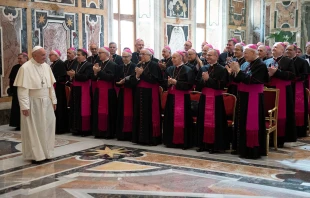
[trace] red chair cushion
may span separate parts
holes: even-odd
[[[269,129],[270,122],[271,121],[267,120],[265,122],[266,129]],[[275,125],[274,121],[271,127],[275,126]]]
[[[232,125],[233,121],[231,120],[227,120],[228,127],[232,127]]]
[[[226,115],[229,116],[233,116],[234,111],[235,107],[235,97],[230,95],[223,95],[223,98],[225,107]]]

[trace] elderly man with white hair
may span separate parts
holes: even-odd
[[[60,59],[61,54],[59,50],[55,49],[56,50],[51,50],[49,54],[49,58],[52,63],[50,67],[51,67],[53,73],[56,80],[56,83],[54,84],[56,96],[58,101],[58,107],[55,112],[56,118],[56,134],[61,134],[67,132],[68,132],[68,122],[69,122],[68,118],[66,93],[65,86],[66,78],[67,76],[65,63]]]
[[[132,142],[149,145],[157,145],[161,143],[161,135],[160,112],[160,105],[158,93],[159,87],[163,82],[162,72],[160,68],[157,63],[151,60],[152,55],[150,51],[144,48],[140,52],[140,56],[141,60],[135,69],[135,75],[130,76],[131,83],[136,87],[134,99],[134,114],[133,127]]]
[[[192,121],[190,91],[193,87],[194,81],[194,73],[192,69],[183,63],[183,58],[184,54],[180,51],[176,51],[172,56],[173,66],[168,67],[165,73],[165,83],[168,88],[168,93],[164,116],[163,138],[164,144],[168,147],[180,147],[184,149],[190,148],[193,144]]]
[[[55,142],[55,117],[54,110],[56,110],[57,99],[56,98],[53,85],[56,82],[49,65],[45,63],[46,55],[46,51],[40,46],[35,46],[32,51],[32,58],[24,64],[22,66],[19,70],[13,86],[18,86],[18,95],[21,112],[21,124],[22,146],[23,159],[32,160],[32,163],[41,163],[48,159],[53,158]]]
[[[140,55],[139,57],[140,52],[144,47],[144,40],[143,40],[139,38],[137,40],[136,38],[135,44],[136,52],[134,52],[132,53],[132,57],[131,61],[136,64],[138,64],[140,60]]]
[[[117,109],[116,132],[116,136],[118,140],[132,140],[133,115],[133,91],[132,86],[130,82],[130,76],[135,74],[136,63],[131,62],[132,53],[130,49],[125,49],[122,53],[123,64],[119,65],[117,72],[116,81],[116,85],[120,87],[120,90],[118,96]]]
[[[258,55],[261,60],[264,61],[270,58],[267,57],[267,49],[265,45],[261,45],[259,46],[258,47]]]
[[[265,62],[268,68],[269,75],[271,79],[268,87],[276,88],[280,90],[278,118],[277,129],[277,137],[278,147],[282,148],[285,142],[294,142],[297,140],[297,136],[295,120],[294,103],[293,91],[292,86],[292,80],[294,80],[296,76],[294,61],[288,57],[284,56],[284,51],[286,47],[283,43],[275,43],[272,49],[273,58],[267,59]]]
[[[103,47],[99,49],[99,56],[100,62],[95,64],[93,67],[92,84],[94,92],[92,108],[93,108],[92,114],[93,130],[93,135],[97,138],[114,138],[115,132],[116,109],[116,105],[117,99],[116,92],[114,88],[115,76],[117,64],[110,59],[110,54],[109,47]]]
[[[233,143],[236,147],[232,154],[238,154],[244,158],[256,159],[263,155],[266,155],[266,134],[264,108],[264,96],[263,94],[264,84],[269,82],[268,70],[264,62],[258,57],[257,46],[254,44],[250,44],[245,47],[244,54],[245,60],[250,64],[242,71],[238,62],[231,62],[226,68],[228,72],[234,75],[234,81],[238,83],[238,97],[235,124],[235,129]]]

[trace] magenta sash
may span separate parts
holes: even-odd
[[[286,117],[286,87],[289,85],[291,85],[291,81],[283,80],[276,78],[271,78],[270,85],[273,86],[274,86],[280,90],[279,98],[278,115],[278,121],[277,126],[278,124],[277,131],[278,137],[282,137],[285,136]]]
[[[137,87],[149,89],[152,89],[152,122],[153,136],[156,137],[160,136],[160,118],[159,95],[159,85],[157,84],[152,84],[145,81],[141,80],[137,86]],[[142,115],[145,116],[150,116],[148,115]]]
[[[295,84],[295,112],[296,126],[303,126],[304,124],[304,110],[305,112],[304,105],[304,85],[303,81],[296,81]]]
[[[185,117],[184,110],[184,96],[185,94],[189,94],[189,91],[179,90],[175,90],[177,89],[173,86],[168,90],[168,94],[174,95],[174,124],[173,141],[172,139],[173,144],[184,144],[184,130],[185,126],[184,115]]]
[[[90,85],[91,81],[89,80],[83,82],[77,81],[74,80],[72,86],[77,87],[81,87],[81,108],[82,126],[82,131],[89,131],[90,129],[90,120],[91,112],[90,89]]]
[[[242,92],[246,92],[249,93],[248,99],[247,116],[246,127],[247,147],[252,148],[259,146],[259,138],[258,134],[259,128],[259,93],[263,93],[264,85],[262,84],[252,84],[248,85],[241,83],[240,83],[238,87],[238,91]]]
[[[210,88],[205,87],[205,88],[202,89],[202,94],[205,95],[205,102],[204,121],[204,132],[203,141],[204,143],[213,144],[215,139],[215,97],[221,95],[222,95],[223,91],[221,90],[217,90]]]
[[[132,132],[133,118],[133,97],[132,90],[133,89],[124,87],[123,89],[124,91],[124,97],[123,101],[124,109],[123,132]]]
[[[107,131],[108,125],[108,110],[109,104],[108,106],[109,97],[108,93],[109,89],[113,89],[113,86],[111,82],[103,81],[104,80],[99,80],[97,81],[98,97],[98,129],[101,131]]]

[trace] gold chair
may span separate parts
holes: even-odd
[[[269,138],[271,133],[273,132],[273,139],[275,150],[277,150],[277,124],[278,114],[279,94],[279,89],[269,88],[265,88],[264,91],[264,112],[265,116],[266,134],[267,138],[266,145],[267,156],[269,152]]]
[[[201,92],[195,91],[191,91],[190,93],[191,107],[192,111],[193,123],[196,124],[197,120],[198,109],[199,99],[200,101]]]

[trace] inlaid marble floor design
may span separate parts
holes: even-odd
[[[21,152],[21,138],[20,133],[7,126],[0,126],[0,197],[26,198],[53,197],[67,198],[78,197],[78,198],[125,197],[219,197],[223,198],[230,197],[283,197],[287,198],[310,197],[310,137],[304,138],[295,143],[286,144],[284,148],[277,151],[271,150],[268,157],[264,157],[258,160],[241,159],[228,153],[220,154],[199,153],[192,149],[186,150],[167,148],[162,145],[150,147],[137,145],[130,142],[111,140],[101,140],[90,137],[78,137],[68,134],[56,136],[55,158],[51,161],[40,165],[35,165],[22,159]]]

